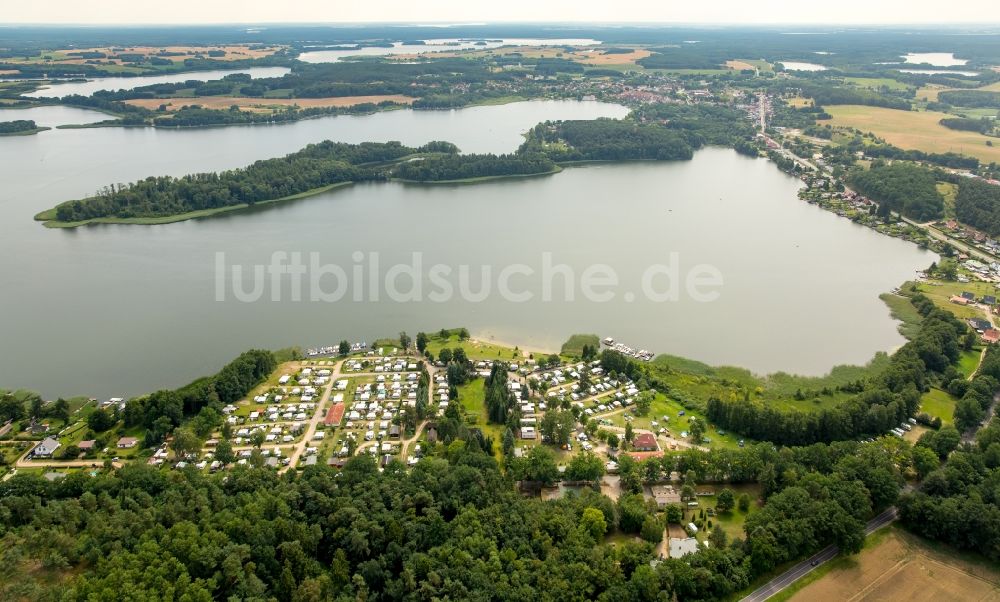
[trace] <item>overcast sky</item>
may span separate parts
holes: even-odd
[[[173,0],[1,0],[0,23],[159,24],[184,23],[264,23],[409,22],[413,23],[527,21],[634,23],[790,23],[819,25],[857,23],[1000,23],[1000,0],[964,0],[946,4],[929,0],[630,0],[623,1],[591,0]]]

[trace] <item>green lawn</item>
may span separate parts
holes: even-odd
[[[966,377],[970,376],[978,367],[981,355],[981,350],[975,348],[969,351],[963,351],[958,363],[958,369]]]
[[[586,345],[593,347],[599,351],[600,347],[600,340],[598,336],[593,334],[574,334],[562,345],[560,353],[565,356],[581,357],[583,351],[583,347]]]
[[[487,411],[485,406],[484,379],[478,378],[458,387],[459,401],[467,414],[471,427],[482,429],[484,435],[493,439],[495,455],[499,458],[502,453],[502,445],[504,426],[495,424],[489,424],[487,418]],[[523,446],[523,441],[517,443]]]
[[[946,392],[936,388],[932,388],[929,392],[923,395],[921,399],[921,411],[941,418],[943,424],[952,424],[955,405],[957,400]]]
[[[952,313],[962,319],[966,319],[975,317],[980,318],[984,316],[982,310],[976,308],[961,306],[950,302],[949,299],[953,296],[959,295],[963,292],[972,292],[977,298],[987,295],[997,295],[997,287],[990,283],[974,281],[966,283],[939,281],[934,281],[923,283],[919,283],[913,287],[933,301],[935,305]]]
[[[696,410],[687,409],[676,400],[658,392],[650,407],[649,413],[644,416],[635,416],[632,410],[627,411],[633,417],[632,424],[634,428],[656,431],[660,428],[667,428],[675,438],[680,438],[680,433],[688,429],[692,417],[708,423],[703,413]],[[738,442],[741,437],[728,432],[724,435],[720,435],[715,427],[709,423],[709,427],[704,435],[709,441],[701,445],[712,448],[738,448]],[[616,426],[624,428],[626,422],[623,411],[606,417]],[[654,427],[650,424],[654,420],[658,422],[658,426]],[[663,416],[668,416],[668,420],[664,423]],[[683,411],[684,416],[678,415]]]
[[[715,516],[706,516],[706,520],[712,520],[713,526],[720,525],[729,537],[730,541],[736,538],[744,538],[745,534],[743,528],[746,520],[749,515],[759,510],[760,506],[758,500],[760,493],[760,486],[755,484],[741,484],[737,485],[700,485],[695,487],[696,491],[704,491],[709,490],[717,492],[727,488],[733,490],[737,498],[740,494],[747,493],[752,499],[750,509],[746,512],[742,512],[735,508],[729,512],[721,513],[717,512]],[[698,508],[684,508],[685,512],[683,525],[699,515],[701,509],[716,508],[718,498],[714,496],[698,496],[697,500],[699,504]],[[708,539],[709,532],[707,528],[700,530],[697,537],[701,542]]]
[[[442,339],[438,333],[428,333],[429,339],[427,349],[434,357],[438,356],[443,348],[455,349],[460,348],[464,350],[468,358],[473,361],[486,360],[495,360],[499,359],[507,361],[515,360],[520,361],[523,357],[522,353],[514,348],[470,339],[461,341],[456,333],[451,333],[447,339]]]

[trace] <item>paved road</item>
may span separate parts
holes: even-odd
[[[839,549],[835,546],[828,546],[813,556],[797,564],[769,582],[742,599],[741,602],[763,602],[791,585],[819,566],[835,558],[839,553]],[[869,521],[865,529],[865,534],[868,535],[881,528],[886,526],[896,520],[897,516],[895,507],[891,507]]]

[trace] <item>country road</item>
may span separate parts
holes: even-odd
[[[741,602],[763,602],[791,585],[821,565],[835,558],[839,553],[839,548],[831,545],[790,568],[747,596],[741,599]],[[895,521],[897,517],[896,508],[890,507],[869,521],[865,529],[865,534],[869,535],[875,531],[884,527]]]

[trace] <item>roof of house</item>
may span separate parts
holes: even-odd
[[[639,450],[655,450],[657,446],[654,435],[647,433],[642,433],[637,435],[636,435],[633,441],[633,448]]]
[[[336,403],[329,410],[324,421],[326,425],[339,425],[345,413],[345,403]]]
[[[983,339],[989,342],[1000,342],[1000,330],[995,329],[991,328],[986,330],[982,335]]]
[[[50,455],[61,446],[60,442],[52,437],[45,437],[33,450],[33,455]]]
[[[121,437],[116,444],[119,446],[128,446],[137,444],[138,439],[134,437]]]
[[[78,448],[82,450],[91,449],[95,446],[95,440],[83,440],[85,441],[80,441],[77,445]]]

